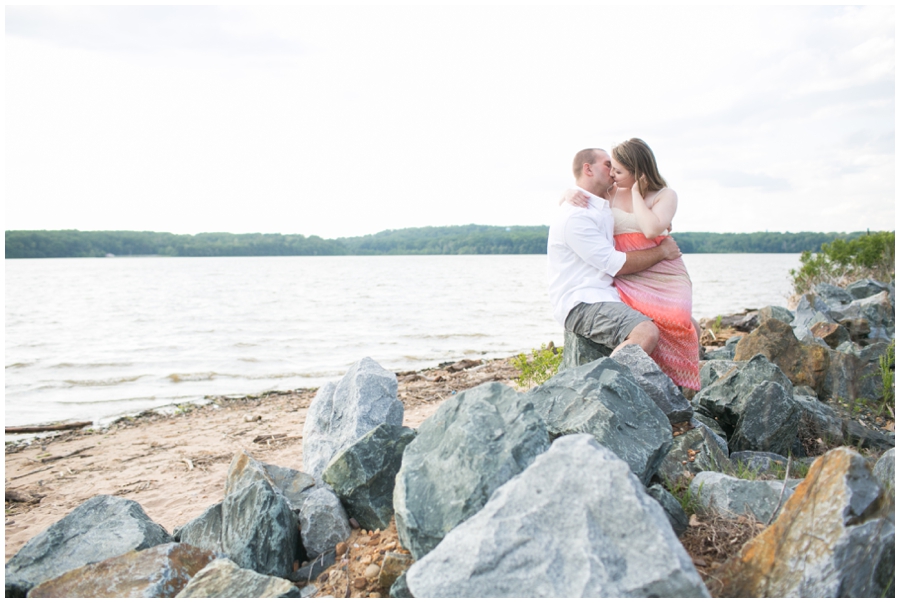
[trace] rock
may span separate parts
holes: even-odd
[[[828,350],[819,346],[804,344],[798,341],[790,327],[777,320],[767,320],[757,329],[742,339],[736,348],[735,361],[749,360],[757,354],[761,354],[781,369],[793,384],[807,385],[820,392],[824,383],[830,360]]]
[[[881,292],[889,290],[889,286],[869,278],[856,281],[847,286],[846,290],[853,299],[862,299],[876,295]]]
[[[850,332],[843,326],[833,322],[822,322],[814,324],[810,327],[810,331],[813,336],[822,340],[831,348],[836,348],[842,343],[851,341]]]
[[[887,291],[883,291],[875,295],[865,298],[855,300],[842,310],[836,316],[839,321],[866,319],[869,327],[868,340],[882,340],[888,342],[894,338],[894,306]]]
[[[292,510],[296,513],[301,507],[304,500],[317,486],[316,481],[312,476],[294,469],[282,467],[264,463],[260,463],[273,486],[287,501]]]
[[[768,361],[765,356],[759,354],[742,363],[737,363],[713,383],[697,393],[692,402],[695,406],[703,409],[719,423],[730,436],[744,412],[747,401],[752,390],[764,382],[769,381],[780,384],[788,394],[793,392],[793,384],[778,366]]]
[[[886,434],[868,428],[851,419],[844,419],[842,424],[843,430],[843,440],[846,444],[866,449],[887,450],[895,446],[895,439],[894,434]]]
[[[575,433],[589,433],[628,464],[645,486],[655,473],[672,444],[672,428],[666,416],[635,381],[630,371],[612,359],[601,359],[589,364],[562,372],[532,390],[525,395],[543,419],[552,437]]]
[[[403,405],[397,397],[398,386],[396,376],[383,368],[370,358],[364,358],[355,363],[337,384],[329,384],[320,388],[308,411],[303,432],[303,459],[305,471],[317,479],[334,456],[380,424],[403,425]]]
[[[779,497],[783,506],[793,492],[789,483],[787,488],[782,480],[747,480],[720,473],[702,472],[695,477],[690,486],[691,492],[703,508],[712,510],[725,517],[734,517],[744,515],[752,515],[758,522],[767,522],[779,507]],[[783,487],[785,491],[782,498],[781,494]]]
[[[518,476],[501,486],[483,509],[448,534],[436,548],[413,565],[406,574],[409,589],[415,597],[691,597],[709,595],[686,552],[679,543],[662,508],[646,492],[627,464],[586,433],[561,437]]]
[[[350,537],[351,531],[348,517],[337,496],[330,488],[322,487],[315,490],[304,499],[300,512],[300,531],[302,543],[307,555],[311,559],[330,551],[334,551],[337,545]]]
[[[886,490],[891,491],[895,490],[895,449],[893,448],[883,454],[875,464],[872,472],[875,477],[879,480]]]
[[[335,551],[330,551],[319,556],[297,570],[288,579],[292,582],[311,582],[317,578],[320,574],[332,566],[336,560],[336,555]]]
[[[406,573],[403,573],[398,577],[390,588],[389,595],[392,598],[413,598],[413,594],[409,591],[406,579]]]
[[[334,457],[324,471],[323,478],[335,491],[348,513],[358,521],[361,527],[368,530],[385,529],[389,526],[394,513],[393,506],[393,493],[396,475],[400,468],[403,452],[408,444],[415,438],[415,431],[407,427],[382,424],[366,434]]]
[[[794,313],[786,308],[779,306],[767,306],[758,310],[758,321],[760,325],[767,320],[774,319],[790,324],[794,319]]]
[[[742,467],[751,472],[758,474],[769,474],[786,470],[788,459],[783,456],[769,452],[755,451],[737,451],[730,454],[730,459],[735,466]]]
[[[182,543],[168,543],[138,551],[132,551],[119,556],[71,570],[55,578],[41,583],[29,592],[29,598],[68,597],[113,597],[117,598],[134,597],[174,597],[183,589],[193,575],[215,559],[214,553]]]
[[[820,322],[835,322],[830,313],[828,306],[813,293],[807,293],[800,298],[799,302],[794,314],[794,320],[790,323],[793,328],[793,332],[798,340],[802,340],[805,335],[809,334],[809,328],[813,325]]]
[[[680,538],[687,529],[689,524],[689,520],[678,500],[667,490],[661,484],[653,484],[647,490],[647,494],[652,498],[658,502],[663,509],[676,536]]]
[[[222,531],[223,527],[222,516],[222,501],[207,508],[201,515],[182,526],[175,529],[173,535],[175,541],[192,545],[196,547],[224,554],[224,548],[222,542]]]
[[[656,474],[663,482],[672,487],[682,481],[685,477],[695,475],[700,472],[709,471],[721,472],[730,469],[731,464],[727,455],[727,449],[723,452],[712,431],[703,424],[674,438],[673,446],[665,457]]]
[[[815,294],[831,309],[840,309],[851,303],[854,299],[847,291],[829,283],[818,283],[814,288]]]
[[[563,358],[560,364],[559,372],[593,362],[598,359],[608,357],[612,354],[612,349],[595,342],[587,338],[566,330],[564,337]]]
[[[267,480],[259,479],[227,494],[222,504],[222,547],[225,554],[240,567],[264,574],[285,577],[292,573],[294,561],[298,558],[299,543],[296,519],[287,502]]]
[[[752,330],[758,326],[758,312],[754,310],[746,310],[746,312],[721,316],[720,327],[734,329],[739,331],[748,332]],[[717,316],[716,321],[719,321]]]
[[[723,453],[727,453],[727,434],[717,420],[709,415],[710,413],[703,407],[695,409],[691,424],[695,428],[699,422],[705,426],[714,434],[716,441],[720,443],[720,448],[723,448]]]
[[[841,443],[843,439],[843,424],[839,415],[829,406],[820,402],[815,396],[797,394],[795,389],[794,402],[799,406],[801,414],[800,419],[801,433],[806,432],[814,439],[820,437],[827,446]]]
[[[860,597],[893,596],[894,558],[894,537],[893,506],[867,468],[863,457],[845,447],[829,451],[812,464],[807,476],[787,502],[773,525],[745,545],[741,553],[724,564],[713,577],[722,588],[718,595],[724,597]]]
[[[689,401],[685,398],[680,389],[659,367],[637,344],[625,346],[612,353],[611,358],[629,369],[634,380],[663,412],[672,424],[688,421],[692,418],[693,411]]]
[[[839,324],[847,330],[853,342],[867,341],[870,330],[868,320],[864,318],[847,318],[841,320]]]
[[[481,360],[464,359],[454,363],[447,367],[448,372],[457,372],[469,369],[478,366],[482,364]]]
[[[734,336],[725,341],[725,346],[717,350],[707,353],[706,357],[711,360],[733,360],[736,346],[743,336]]]
[[[23,597],[34,586],[89,563],[94,563],[135,550],[141,550],[170,542],[171,538],[164,528],[151,521],[137,502],[105,495],[94,496],[26,543],[5,565],[6,597]]]
[[[378,583],[381,588],[390,589],[396,580],[412,565],[413,561],[412,556],[393,552],[387,552],[382,563],[378,577]]]
[[[700,374],[701,378],[701,389],[705,388],[713,383],[736,367],[741,367],[745,365],[745,362],[734,362],[733,359],[715,359],[705,362],[701,368]]]
[[[530,401],[511,388],[492,381],[449,397],[419,428],[417,437],[406,447],[394,491],[395,520],[400,542],[417,559],[435,547],[449,531],[481,509],[495,490],[530,464],[535,457],[548,449],[549,439],[546,426]]]
[[[366,579],[373,579],[377,578],[380,572],[380,566],[374,563],[367,566],[364,572]]]
[[[743,411],[728,442],[730,451],[750,450],[772,452],[784,456],[790,454],[791,446],[798,436],[801,413],[791,394],[780,384],[773,382],[764,382],[752,390],[743,402]]]
[[[228,559],[217,559],[195,574],[177,597],[184,598],[300,598],[300,590],[290,582],[281,578],[266,576],[247,569],[243,569]]]

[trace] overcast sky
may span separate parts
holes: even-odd
[[[895,226],[895,16],[893,7],[520,7],[478,7],[5,7],[5,229],[145,230],[175,232],[282,232],[329,237],[362,235],[392,228],[462,224],[547,225],[560,195],[572,183],[571,162],[576,151],[640,136],[654,149],[660,170],[680,199],[674,230],[728,232],[893,230]]]

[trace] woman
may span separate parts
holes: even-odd
[[[692,317],[692,285],[682,258],[661,262],[641,272],[615,277],[614,283],[623,302],[652,319],[660,331],[659,343],[651,356],[665,373],[678,385],[696,390],[700,389],[699,366],[699,329]],[[677,205],[677,195],[659,174],[653,152],[643,140],[633,138],[614,147],[611,152],[612,164],[611,174],[614,184],[610,192],[610,205],[615,222],[614,236],[616,249],[625,252],[650,248],[659,244],[669,233]],[[586,206],[587,196],[578,191],[568,191],[566,200],[578,206]]]

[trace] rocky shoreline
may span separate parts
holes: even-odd
[[[894,526],[893,417],[865,402],[878,396],[873,372],[893,335],[893,287],[870,281],[842,289],[824,286],[802,298],[795,312],[774,306],[705,322],[707,351],[700,392],[680,391],[638,347],[625,348],[608,358],[587,341],[567,333],[563,370],[544,384],[526,391],[512,385],[517,372],[508,360],[461,361],[431,370],[396,375],[363,358],[341,380],[314,391],[278,392],[184,409],[175,417],[142,416],[119,421],[101,432],[64,434],[7,447],[7,595],[45,596],[57,591],[97,597],[99,587],[148,596],[463,596],[869,596],[893,592]],[[707,546],[718,530],[741,531],[742,553]],[[74,562],[67,546],[81,547]]]

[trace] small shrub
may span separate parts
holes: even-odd
[[[524,353],[512,359],[512,363],[522,374],[515,380],[522,388],[542,384],[557,373],[563,356],[563,350],[554,346],[552,342],[541,346],[540,350],[533,349],[531,361]]]
[[[891,419],[895,418],[895,373],[895,340],[893,340],[883,356],[879,357],[879,369],[881,380],[881,401],[882,405],[879,410],[882,415],[889,413]]]
[[[789,271],[792,277],[796,295],[802,295],[811,290],[816,284],[824,282],[839,286],[843,286],[862,278],[872,278],[879,281],[888,282],[893,280],[895,271],[895,233],[885,231],[865,234],[852,240],[837,239],[829,243],[822,244],[821,253],[803,252],[800,259],[801,268]]]

